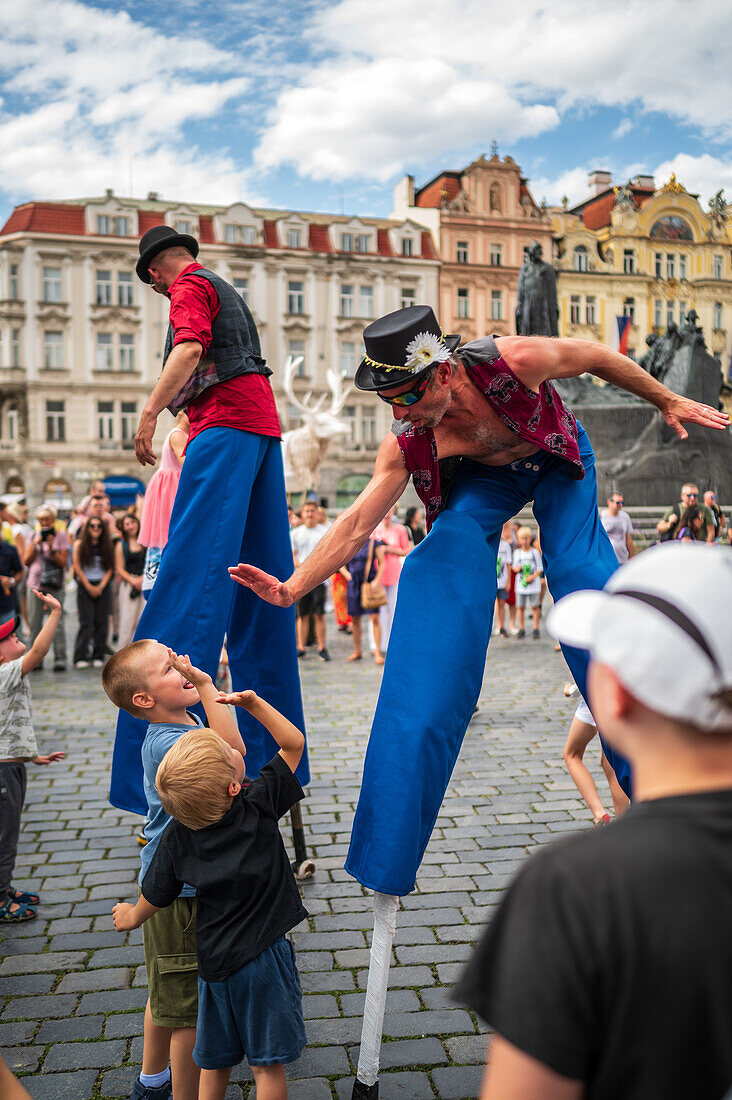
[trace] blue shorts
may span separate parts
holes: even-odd
[[[251,1066],[284,1064],[297,1060],[306,1044],[301,988],[292,944],[283,936],[248,963],[222,981],[209,983],[198,977],[198,1019],[193,1061],[202,1069],[220,1069],[236,1066],[246,1056]]]

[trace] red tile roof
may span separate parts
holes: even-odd
[[[27,203],[14,209],[2,230],[3,234],[24,231],[54,233],[74,235],[86,235],[84,207],[66,204],[42,203]]]
[[[309,227],[309,246],[313,251],[331,253],[333,249],[331,244],[327,226],[310,224]]]
[[[390,257],[394,257],[394,252],[392,248],[388,231],[385,229],[377,229],[377,251],[379,255]]]
[[[164,214],[158,211],[139,210],[138,216],[139,234],[141,236],[152,227],[164,224],[165,218]]]
[[[198,238],[201,244],[213,244],[217,243],[214,231],[213,217],[209,215],[199,215],[199,233]]]
[[[423,259],[437,259],[433,244],[432,236],[429,231],[422,231],[421,236],[421,253]]]
[[[609,189],[573,208],[572,212],[580,214],[584,223],[589,229],[595,230],[611,224],[611,211],[615,204],[615,197],[613,189]],[[651,189],[634,188],[631,188],[634,199],[641,207],[656,193]]]
[[[264,234],[265,246],[269,248],[280,248],[276,222],[267,220],[265,220],[263,224],[264,228]]]
[[[444,172],[415,193],[415,206],[420,207],[427,207],[438,208],[444,200],[450,201],[456,197],[460,190],[460,172]]]

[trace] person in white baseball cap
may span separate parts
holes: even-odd
[[[589,703],[605,739],[632,764],[634,802],[624,815],[603,829],[576,833],[541,849],[527,861],[505,894],[454,992],[454,999],[471,1007],[494,1029],[481,1099],[618,1100],[721,1098],[732,1083],[732,859],[732,553],[722,548],[680,543],[664,545],[640,554],[611,577],[602,592],[577,592],[557,602],[546,628],[565,643],[590,650]]]

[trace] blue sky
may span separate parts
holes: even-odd
[[[100,195],[106,187],[138,196],[155,189],[167,199],[222,203],[240,200],[283,208],[389,215],[393,184],[407,171],[423,183],[442,168],[462,168],[496,141],[522,165],[536,198],[582,200],[589,170],[607,168],[618,181],[641,171],[664,183],[671,171],[705,202],[721,186],[732,196],[732,127],[728,110],[732,79],[725,48],[732,38],[732,6],[697,0],[692,11],[684,0],[648,0],[643,7],[621,0],[513,0],[212,0],[166,4],[137,0],[115,4],[82,0],[0,0],[0,219],[19,201]]]

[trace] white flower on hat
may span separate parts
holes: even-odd
[[[416,371],[428,366],[435,361],[441,362],[450,356],[449,350],[438,336],[429,332],[423,332],[415,336],[407,346],[406,353],[405,369]]]

